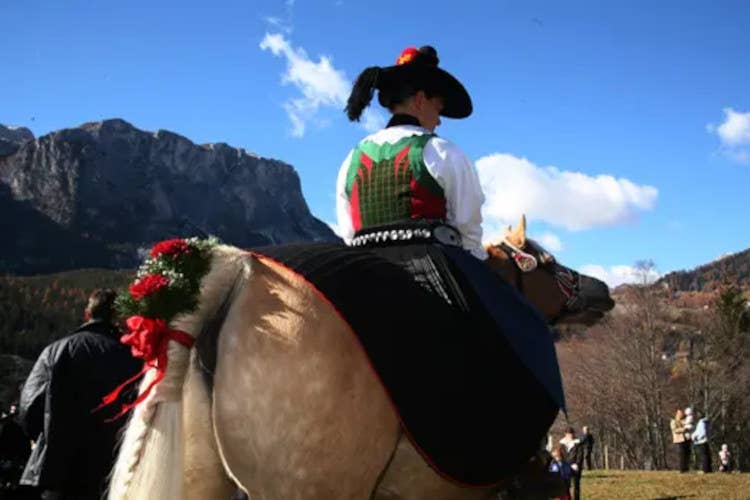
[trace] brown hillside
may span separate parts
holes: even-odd
[[[745,290],[750,289],[750,248],[743,251],[729,255],[698,267],[690,271],[678,271],[670,273],[659,279],[655,285],[668,286],[671,292],[712,292],[719,289],[723,281],[727,280]]]

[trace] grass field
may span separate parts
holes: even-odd
[[[589,472],[585,470],[581,486],[582,500],[614,499],[704,499],[740,499],[745,500],[750,499],[750,473],[736,474],[700,474],[693,472],[682,474],[675,471],[640,471],[599,470]]]

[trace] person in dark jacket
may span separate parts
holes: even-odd
[[[581,444],[583,445],[585,454],[585,461],[586,469],[592,470],[592,453],[595,440],[588,427],[583,425],[582,429]]]
[[[552,449],[552,460],[549,465],[549,471],[562,481],[565,486],[560,496],[554,498],[556,500],[571,500],[570,491],[570,485],[573,472],[568,462],[564,460],[564,446],[557,446]]]
[[[564,459],[570,466],[572,471],[573,499],[580,500],[580,484],[584,458],[584,446],[580,439],[576,438],[574,429],[570,426],[566,431],[565,436],[560,440],[560,444],[564,446]]]
[[[0,498],[6,498],[3,494],[17,489],[21,473],[31,451],[31,443],[18,422],[17,407],[15,403],[10,405],[8,414],[4,413],[0,420]]]
[[[98,411],[92,411],[102,402],[102,398],[122,382],[138,373],[142,366],[140,361],[132,357],[128,348],[119,342],[120,333],[114,325],[114,290],[98,289],[90,296],[85,313],[86,322],[69,335],[47,346],[39,356],[22,390],[20,405],[21,422],[27,434],[35,440],[35,445],[21,479],[21,484],[37,486],[43,491],[42,499],[100,499],[106,487],[106,478],[114,461],[118,430],[127,419],[123,418],[110,422],[105,421],[116,414],[119,405],[108,406]]]

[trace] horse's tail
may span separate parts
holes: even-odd
[[[168,347],[168,361],[165,375],[146,400],[135,408],[126,427],[118,456],[110,481],[108,500],[179,499],[183,497],[183,436],[182,432],[183,410],[182,406],[183,386],[190,358],[190,350],[177,342],[170,341]],[[218,246],[213,249],[210,270],[201,282],[201,295],[198,308],[191,313],[179,316],[169,325],[197,337],[206,323],[222,308],[230,290],[234,289],[239,279],[243,281],[250,273],[250,255],[234,247]],[[155,376],[155,370],[149,370],[141,383],[140,391],[144,391]]]

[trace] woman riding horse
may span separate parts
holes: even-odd
[[[477,172],[471,160],[453,143],[434,134],[443,117],[466,118],[473,112],[471,98],[462,84],[452,75],[438,66],[439,60],[434,47],[426,46],[417,49],[411,46],[402,52],[393,67],[368,67],[357,78],[345,109],[350,120],[358,120],[377,90],[379,103],[393,114],[385,128],[364,138],[349,152],[340,169],[337,182],[337,222],[349,244],[369,249],[407,269],[421,285],[473,318],[481,317],[495,326],[496,341],[509,343],[535,381],[529,381],[528,395],[551,401],[545,410],[553,418],[559,408],[564,406],[561,383],[552,341],[545,319],[483,263],[489,256],[482,244],[481,209],[484,198]],[[527,422],[526,434],[531,440],[544,435],[544,418]],[[517,248],[510,249],[522,268],[529,270],[536,265],[536,259]],[[509,366],[502,379],[517,379],[514,369]],[[501,427],[512,422],[500,420],[496,424]],[[517,440],[518,450],[526,446]]]

